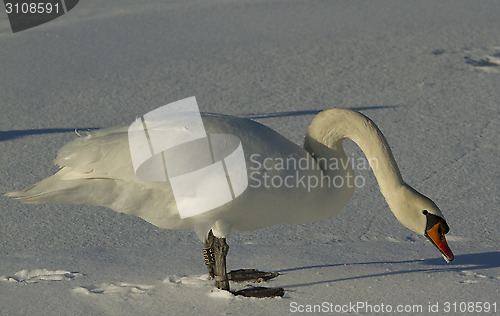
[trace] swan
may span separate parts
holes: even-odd
[[[120,212],[137,216],[159,227],[180,230],[194,230],[204,245],[204,258],[216,286],[223,290],[229,290],[229,280],[258,278],[267,279],[278,275],[251,269],[226,272],[226,257],[228,250],[226,239],[232,231],[244,231],[260,229],[279,223],[306,223],[330,218],[339,212],[348,202],[353,194],[355,177],[352,166],[343,149],[343,140],[349,139],[356,143],[364,153],[374,173],[381,191],[390,209],[398,220],[409,229],[428,238],[448,262],[455,259],[444,237],[449,228],[441,211],[430,199],[421,194],[404,182],[386,139],[374,122],[364,115],[353,110],[341,108],[333,108],[318,113],[308,128],[303,147],[296,145],[275,131],[253,120],[220,114],[203,113],[201,117],[207,134],[229,134],[238,137],[241,142],[247,169],[248,185],[243,193],[231,201],[212,210],[181,219],[169,181],[156,182],[143,180],[136,176],[131,159],[127,134],[128,126],[92,131],[68,143],[60,149],[54,162],[61,167],[58,172],[28,188],[6,194],[27,203],[55,203],[84,204],[104,206]],[[283,295],[283,290],[259,287],[254,290],[236,294],[256,297]]]

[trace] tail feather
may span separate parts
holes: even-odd
[[[136,177],[130,156],[128,141],[127,127],[121,127],[90,132],[84,137],[78,138],[61,148],[55,161],[61,168],[57,173],[25,189],[9,192],[4,194],[26,203],[37,204],[81,204],[102,206],[110,208],[116,211],[140,217],[160,227],[179,229],[189,227],[189,221],[180,221],[175,200],[169,183],[145,181]]]
[[[109,195],[105,194],[100,194],[96,196],[95,192],[107,192],[113,185],[111,179],[103,179],[87,178],[83,173],[81,177],[77,177],[75,172],[68,171],[64,168],[57,173],[27,188],[6,193],[5,196],[13,197],[25,203],[35,204],[48,203],[80,204],[104,205],[109,204]],[[86,190],[89,194],[85,194]]]

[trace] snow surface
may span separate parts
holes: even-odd
[[[64,205],[26,205],[1,196],[0,211],[0,315],[286,315],[295,307],[329,302],[339,306],[362,301],[372,305],[422,305],[423,311],[408,314],[428,315],[428,305],[438,303],[442,314],[446,302],[488,302],[500,308],[499,154],[500,68],[500,3],[496,1],[228,1],[224,0],[182,1],[85,1],[81,2],[67,14],[39,27],[13,34],[5,13],[0,13],[0,192],[23,188],[57,171],[52,162],[60,146],[77,136],[73,131],[130,124],[135,118],[169,102],[196,95],[201,110],[254,118],[301,145],[307,126],[317,111],[336,106],[357,109],[372,118],[385,134],[406,181],[438,203],[451,229],[447,237],[456,259],[448,265],[430,242],[401,226],[387,208],[370,171],[365,170],[366,186],[357,190],[348,206],[335,218],[307,225],[279,225],[254,232],[234,233],[229,239],[228,268],[258,268],[283,274],[266,285],[284,287],[286,296],[276,299],[239,298],[214,289],[206,276],[200,244],[194,232],[162,230],[134,217],[97,207]],[[354,157],[361,155],[359,148],[348,142],[346,149]]]

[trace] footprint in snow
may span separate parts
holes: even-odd
[[[212,283],[207,273],[203,275],[183,276],[182,277],[176,276],[171,276],[164,280],[164,283],[168,283],[176,285],[190,285],[194,286],[207,285],[212,285]]]
[[[477,70],[489,73],[500,73],[500,47],[495,47],[490,50],[475,50],[471,51],[468,55],[464,57],[466,64],[473,66],[475,70]]]
[[[467,69],[475,71],[479,71],[488,73],[493,74],[500,74],[500,46],[496,46],[489,48],[472,48],[457,50],[448,51],[443,49],[436,49],[431,52],[432,55],[437,56],[452,56],[455,63],[458,58],[463,58],[465,66],[459,69]]]
[[[201,289],[207,293],[209,297],[215,298],[230,299],[234,299],[235,297],[232,293],[222,290],[218,289],[213,286],[213,281],[210,279],[208,274],[200,275],[184,276],[180,277],[175,275],[167,278],[162,282],[167,285],[195,287]]]
[[[57,281],[72,280],[83,275],[83,274],[76,272],[72,272],[63,270],[59,270],[53,271],[45,269],[36,269],[32,270],[22,270],[17,272],[11,276],[0,276],[0,280],[3,281],[21,283],[36,283],[40,281]]]
[[[153,285],[134,284],[122,282],[117,284],[109,283],[103,283],[99,285],[82,286],[74,289],[74,292],[89,295],[101,295],[105,294],[109,295],[126,296],[133,296],[150,294],[155,286]],[[184,277],[173,276],[167,277],[162,283],[175,286],[200,286],[205,285],[212,286],[207,274],[201,276],[182,276]]]
[[[113,284],[102,283],[101,285],[93,286],[84,286],[74,289],[75,292],[88,295],[98,295],[107,294],[123,296],[126,295],[141,295],[148,294],[153,287],[149,285],[131,284],[122,282],[123,283]]]
[[[488,276],[480,274],[475,272],[464,270],[465,271],[461,271],[460,275],[466,277],[467,277],[471,278],[463,281],[460,281],[460,283],[465,284],[473,284],[477,283],[482,279],[492,279],[494,280],[499,278],[497,278]]]

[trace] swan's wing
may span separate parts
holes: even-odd
[[[210,230],[219,219],[239,230],[264,228],[280,222],[303,222],[326,218],[321,207],[317,207],[318,212],[305,213],[303,209],[308,209],[313,204],[318,204],[314,194],[308,194],[308,190],[299,186],[294,192],[283,187],[271,188],[261,185],[251,185],[233,202],[224,204],[216,209],[193,216],[181,219],[170,183],[166,181],[158,182],[144,181],[137,177],[134,170],[128,142],[128,127],[121,127],[90,132],[87,136],[80,137],[61,148],[54,162],[62,168],[55,174],[26,189],[7,194],[28,203],[51,203],[86,204],[104,206],[119,212],[135,215],[157,226],[170,229],[194,229],[202,241]],[[296,177],[295,170],[264,170],[261,159],[309,159],[307,152],[274,131],[254,121],[229,116],[206,114],[202,116],[205,129],[208,134],[228,134],[238,137],[241,141],[247,165],[248,174],[270,175],[283,178]],[[313,175],[320,177],[319,173]]]
[[[183,228],[180,219],[169,182],[157,182],[143,181],[136,176],[133,168],[129,150],[128,135],[128,127],[106,129],[92,132],[68,143],[60,149],[54,162],[62,168],[57,173],[23,190],[11,192],[6,194],[27,203],[53,203],[98,205],[108,207],[116,211],[134,215],[142,218],[158,226],[168,228]]]

